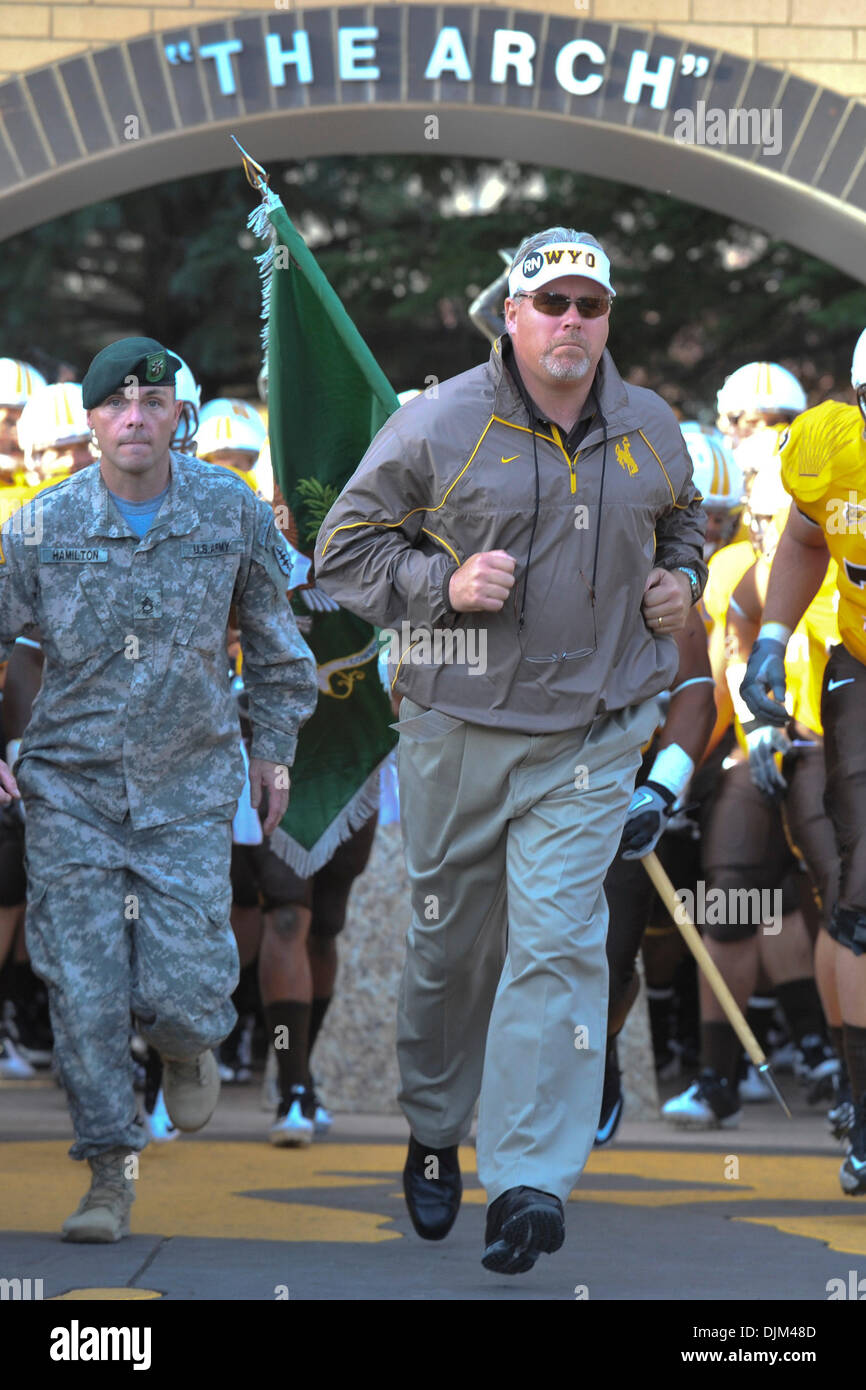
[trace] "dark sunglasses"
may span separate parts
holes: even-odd
[[[531,299],[533,306],[537,312],[554,317],[560,317],[567,312],[570,305],[574,304],[582,318],[596,318],[608,313],[611,301],[608,295],[572,298],[563,294],[540,290],[533,293],[521,292],[518,297]]]

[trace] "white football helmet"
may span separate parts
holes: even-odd
[[[765,362],[751,362],[735,370],[727,379],[717,395],[717,407],[719,415],[736,415],[761,411],[799,413],[807,407],[806,394],[795,376],[777,363]]]
[[[273,501],[275,488],[275,478],[271,459],[270,442],[268,437],[266,437],[253,470],[258,490],[266,500]]]
[[[855,347],[852,362],[851,378],[861,411],[866,422],[866,329],[864,329],[859,338]]]
[[[200,412],[198,438],[198,455],[204,459],[221,449],[245,450],[258,456],[266,440],[266,428],[258,412],[253,405],[243,400],[231,398],[216,398],[205,405]]]
[[[694,485],[702,496],[704,509],[725,512],[738,511],[743,505],[743,476],[731,448],[719,431],[705,432],[698,422],[686,421],[680,427],[692,461]]]
[[[175,374],[175,388],[176,398],[183,406],[176,429],[171,441],[171,448],[183,453],[190,454],[195,453],[201,401],[201,389],[185,360],[175,353],[181,363]]]
[[[35,456],[50,448],[57,448],[90,438],[91,433],[82,401],[82,387],[78,383],[65,382],[49,385],[44,385],[30,396],[20,415],[17,428],[20,446],[28,463],[32,462]]]
[[[23,407],[31,395],[38,389],[48,384],[42,374],[26,362],[2,356],[0,360],[0,406],[13,407]]]

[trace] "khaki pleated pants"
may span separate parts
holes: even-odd
[[[412,895],[412,915],[398,1009],[399,1100],[416,1140],[435,1149],[464,1141],[480,1093],[477,1147],[479,1177],[491,1202],[509,1188],[528,1185],[567,1199],[589,1155],[599,1116],[605,1056],[608,979],[605,945],[608,916],[602,880],[617,849],[640,758],[640,750],[657,724],[658,708],[655,699],[601,718],[588,728],[547,735],[524,735],[464,722],[404,698],[400,708],[399,775],[403,837]]]

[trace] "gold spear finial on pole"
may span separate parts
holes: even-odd
[[[265,169],[247,153],[233,134],[230,137],[240,152],[245,175],[249,183],[262,197],[269,185],[269,176]]]

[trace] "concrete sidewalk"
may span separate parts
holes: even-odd
[[[613,1145],[595,1153],[568,1206],[566,1246],[522,1277],[491,1276],[481,1265],[485,1207],[470,1145],[461,1151],[466,1191],[461,1215],[446,1242],[424,1244],[412,1231],[400,1188],[407,1130],[401,1117],[338,1115],[330,1138],[305,1150],[276,1150],[267,1143],[268,1116],[259,1107],[259,1086],[225,1088],[214,1118],[203,1133],[144,1151],[130,1238],[108,1247],[63,1244],[57,1232],[87,1186],[88,1170],[65,1157],[71,1135],[63,1094],[50,1080],[0,1084],[0,1278],[42,1279],[45,1299],[300,1300],[793,1300],[827,1301],[829,1280],[866,1272],[866,1204],[843,1196],[836,1177],[843,1152],[826,1131],[822,1110],[809,1110],[790,1077],[782,1081],[796,1114],[788,1123],[774,1104],[746,1107],[739,1130],[682,1133],[661,1122],[623,1123]]]

